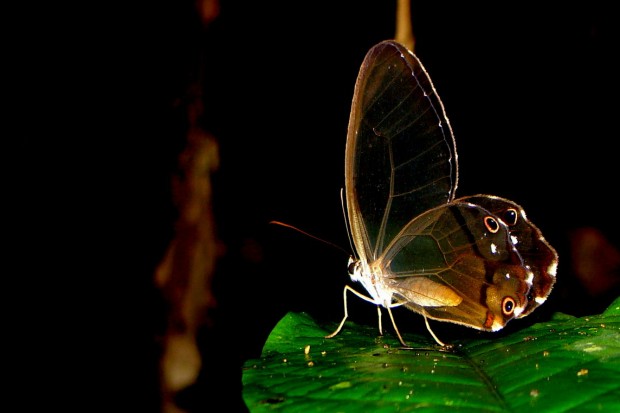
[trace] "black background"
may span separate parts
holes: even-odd
[[[22,381],[30,387],[35,381],[51,389],[45,403],[93,411],[113,408],[117,411],[158,411],[156,336],[163,330],[164,316],[161,301],[151,276],[173,234],[175,216],[169,185],[188,125],[180,104],[187,97],[189,84],[201,81],[205,101],[204,128],[215,136],[220,146],[220,167],[214,176],[214,207],[218,236],[227,250],[218,264],[214,286],[219,305],[213,316],[216,323],[200,340],[208,355],[200,381],[181,401],[196,411],[209,411],[219,403],[241,410],[241,363],[258,355],[270,330],[287,311],[307,311],[321,320],[340,320],[348,254],[291,230],[268,224],[272,220],[283,221],[350,250],[340,200],[347,124],[355,78],[366,51],[377,42],[394,36],[395,5],[385,1],[293,2],[222,1],[219,18],[205,26],[199,19],[192,1],[164,1],[143,5],[102,5],[102,9],[24,10],[15,35],[17,97],[12,104],[20,111],[14,136],[23,150],[15,173],[22,179],[12,203],[23,214],[13,246],[26,246],[16,278],[26,281],[14,313],[29,315],[15,332],[29,344]],[[578,315],[601,311],[609,302],[585,296],[570,276],[569,233],[582,226],[598,227],[617,247],[619,239],[614,196],[617,185],[617,43],[617,20],[605,2],[541,4],[535,2],[483,3],[435,1],[411,5],[416,52],[429,72],[450,117],[459,153],[460,183],[457,195],[488,193],[510,198],[521,204],[560,254],[558,284],[548,303],[513,329],[557,311]],[[374,322],[375,308],[350,301],[352,319]],[[403,312],[397,315],[403,332],[424,328],[417,316]],[[452,326],[443,333],[454,336],[474,333]]]

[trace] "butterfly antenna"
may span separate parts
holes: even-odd
[[[316,240],[320,241],[337,249],[342,251],[347,254],[349,254],[350,253],[340,246],[328,241],[311,234],[296,227],[282,222],[273,220],[268,223],[281,226],[291,229],[292,229],[305,235]]]
[[[349,240],[350,248],[351,252],[352,250],[354,255],[355,259],[358,259],[355,248],[354,248],[351,235],[351,230],[348,222],[345,204],[345,201],[343,193],[343,189],[341,188],[340,194],[341,200],[341,204],[346,230],[347,235]]]

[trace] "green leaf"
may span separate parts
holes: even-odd
[[[250,412],[403,412],[421,409],[427,412],[454,410],[466,412],[519,412],[530,409],[540,412],[620,412],[620,297],[603,314],[579,318],[557,313],[550,321],[535,325],[506,336],[488,339],[470,339],[454,342],[454,350],[447,351],[431,343],[425,335],[405,335],[404,339],[412,346],[419,345],[420,349],[403,349],[393,336],[376,337],[376,328],[358,325],[348,321],[339,335],[331,339],[323,338],[332,331],[322,328],[306,313],[288,313],[271,332],[260,358],[246,361],[243,373],[243,396]]]

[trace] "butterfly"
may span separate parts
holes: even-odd
[[[335,331],[326,337],[331,338],[338,334],[347,319],[347,293],[351,292],[377,306],[381,334],[381,307],[386,308],[401,345],[407,346],[396,325],[391,309],[403,306],[423,316],[428,330],[438,344],[445,345],[431,330],[428,319],[454,323],[484,331],[499,331],[512,319],[526,317],[547,299],[556,280],[558,255],[539,230],[527,217],[523,208],[514,202],[497,196],[479,195],[455,198],[459,173],[455,139],[443,105],[426,70],[414,54],[396,41],[386,40],[371,47],[363,61],[355,86],[349,122],[345,155],[345,196],[349,231],[355,252],[348,265],[350,280],[362,284],[368,295],[362,294],[348,285],[344,289],[344,317]]]

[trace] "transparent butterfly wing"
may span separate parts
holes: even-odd
[[[450,202],[454,197],[458,177],[455,144],[449,122],[445,115],[443,106],[427,73],[416,57],[401,45],[393,41],[384,41],[373,47],[368,53],[362,65],[356,84],[349,124],[345,160],[346,199],[351,233],[359,258],[363,262],[370,262],[379,257],[389,243],[412,218],[436,206]]]

